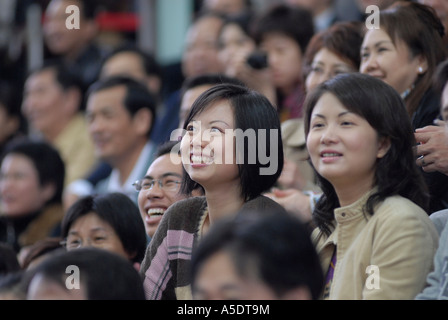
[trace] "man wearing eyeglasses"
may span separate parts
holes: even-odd
[[[147,235],[152,238],[161,220],[163,215],[170,205],[179,200],[187,198],[188,197],[180,192],[180,187],[183,173],[180,155],[178,153],[176,148],[177,142],[170,141],[160,146],[154,160],[148,169],[145,175],[142,179],[136,181],[133,185],[138,193],[138,204],[141,216],[144,222]],[[198,190],[194,195],[201,195],[202,191]]]

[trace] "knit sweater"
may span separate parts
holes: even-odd
[[[146,254],[141,266],[140,273],[142,277],[147,300],[187,300],[192,299],[190,284],[190,275],[189,271],[191,256],[200,239],[202,227],[208,214],[206,199],[202,196],[181,200],[171,205],[164,215],[147,249]],[[284,210],[278,203],[264,196],[260,196],[243,204],[242,210]]]

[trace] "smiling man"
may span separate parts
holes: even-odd
[[[111,166],[112,170],[109,176],[98,182],[92,192],[98,193],[119,192],[126,194],[137,204],[137,199],[132,184],[144,175],[148,167],[152,162],[155,150],[155,144],[149,139],[156,113],[156,100],[148,88],[136,80],[128,77],[117,76],[98,81],[91,86],[87,94],[86,116],[89,132],[94,144],[96,155]]]
[[[144,177],[133,184],[139,193],[138,198],[138,204],[141,216],[144,222],[147,235],[152,238],[165,212],[171,204],[179,200],[187,198],[187,195],[180,193],[180,185],[182,178],[182,169],[181,158],[178,152],[178,141],[169,141],[159,147],[153,162],[149,167]],[[200,185],[193,193],[193,195],[204,195]]]

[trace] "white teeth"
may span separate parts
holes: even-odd
[[[325,157],[331,157],[340,156],[340,154],[336,153],[323,153],[322,156]]]
[[[209,157],[202,155],[203,156],[196,155],[192,155],[191,157],[192,163],[198,164],[203,163],[205,164],[212,163],[213,159],[210,157]]]
[[[147,212],[148,215],[150,216],[159,215],[163,215],[165,211],[165,210],[161,208],[150,208]]]

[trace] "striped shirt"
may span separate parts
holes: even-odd
[[[188,300],[192,299],[190,284],[190,262],[192,253],[198,242],[201,236],[201,230],[208,213],[206,200],[204,196],[181,200],[171,205],[164,215],[148,247],[140,269],[140,274],[142,277],[147,300]],[[281,206],[272,200],[264,196],[260,196],[245,203],[242,209],[262,210],[269,209],[275,209],[284,210]]]

